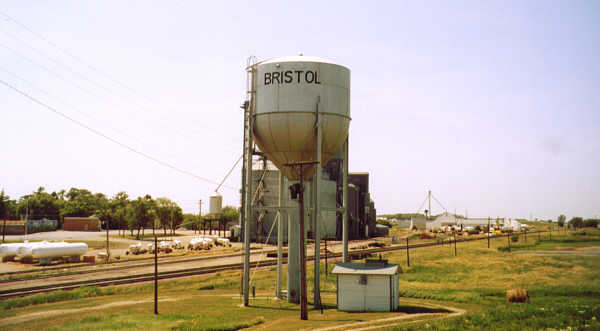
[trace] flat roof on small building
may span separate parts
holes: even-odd
[[[345,263],[337,263],[332,272],[334,274],[345,274],[368,275],[395,275],[398,271],[398,265],[394,264],[365,263],[361,263],[345,262]]]

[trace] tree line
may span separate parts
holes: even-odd
[[[132,235],[137,230],[137,239],[144,228],[162,229],[166,236],[167,231],[174,233],[175,229],[182,226],[188,229],[198,230],[206,226],[209,221],[211,228],[213,220],[193,214],[184,214],[179,206],[171,200],[165,197],[153,199],[149,194],[131,200],[127,193],[123,191],[116,194],[111,198],[102,193],[93,193],[86,189],[72,188],[67,191],[47,192],[44,187],[39,187],[36,191],[16,199],[12,199],[2,191],[0,191],[0,219],[15,220],[39,220],[44,219],[57,220],[61,229],[64,217],[88,217],[94,215],[100,219],[104,228],[124,230],[130,230]],[[239,213],[236,207],[226,206],[223,210],[222,218],[227,222],[237,221]]]
[[[596,227],[600,224],[600,219],[596,219],[592,218],[584,219],[581,217],[572,217],[567,223],[566,221],[566,217],[565,215],[561,215],[557,218],[557,222],[559,227],[563,227],[566,225],[573,228]]]

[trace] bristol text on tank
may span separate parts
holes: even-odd
[[[289,70],[285,71],[264,72],[264,85],[277,84],[294,83],[292,82],[300,83],[304,83],[321,84],[318,77],[318,71],[314,71],[294,70]]]

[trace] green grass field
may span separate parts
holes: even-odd
[[[548,234],[519,237],[518,242],[511,242],[511,253],[504,250],[508,243],[506,237],[493,238],[489,250],[485,240],[457,244],[457,256],[454,256],[454,245],[410,250],[410,267],[406,267],[406,252],[399,251],[383,255],[391,262],[400,264],[404,272],[400,277],[400,311],[407,314],[443,311],[430,305],[457,308],[468,311],[465,315],[449,318],[430,318],[408,319],[400,325],[388,326],[384,323],[375,324],[385,330],[541,330],[549,329],[600,330],[600,255],[577,254],[589,247],[600,247],[600,230],[587,230],[585,235],[570,233],[552,234],[552,241]],[[240,272],[234,271],[176,280],[162,281],[159,285],[159,315],[153,315],[153,284],[102,288],[86,288],[69,292],[60,292],[0,301],[0,329],[7,330],[134,330],[235,330],[243,328],[277,330],[291,330],[327,327],[400,315],[400,313],[352,313],[338,312],[335,308],[336,278],[331,275],[321,277],[322,299],[325,305],[324,311],[310,310],[309,321],[299,321],[299,307],[273,299],[275,283],[275,268],[257,270],[252,279],[258,296],[251,300],[250,307],[240,307]],[[513,288],[526,288],[531,298],[528,303],[507,303],[505,291]],[[566,250],[573,253],[568,255],[527,254],[536,250]],[[308,293],[312,292],[312,263],[308,263]],[[16,321],[20,323],[2,325],[3,321]]]

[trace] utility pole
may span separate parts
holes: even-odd
[[[109,220],[107,217],[105,224],[106,222],[106,250],[107,254],[106,263],[108,263],[110,259],[110,255],[109,238]]]
[[[299,194],[300,204],[300,243],[301,247],[300,251],[301,269],[301,320],[308,320],[307,307],[307,298],[306,275],[306,255],[305,248],[304,225],[304,185],[302,167],[300,167],[300,190]]]
[[[304,231],[304,188],[303,167],[309,165],[314,165],[319,163],[309,161],[307,162],[303,162],[284,164],[284,166],[288,166],[294,168],[299,168],[299,181],[298,192],[300,220],[300,250],[301,284],[300,293],[301,317],[300,315],[301,320],[308,320],[307,303],[306,271],[306,251]]]
[[[326,278],[328,275],[328,259],[327,242],[327,238],[326,236],[324,240],[325,246],[325,258],[326,274]]]
[[[157,238],[155,235],[154,240],[154,263],[155,267],[154,274],[154,314],[158,316],[158,277],[157,256],[158,249],[157,244]]]
[[[7,215],[5,218],[3,214],[3,224],[2,239],[3,244],[5,241],[5,232],[6,222],[6,218],[10,218],[10,213],[7,213]]]
[[[202,201],[200,198],[199,203],[199,215],[197,225],[196,227],[198,228],[198,233],[200,232],[199,228],[201,220],[202,215],[201,210],[202,212]]]
[[[425,219],[430,219],[431,217],[431,190],[429,190],[428,193],[428,211],[429,211],[428,215],[430,215]]]
[[[453,232],[454,236],[454,255],[457,256],[457,245],[456,232]]]
[[[406,244],[407,260],[407,266],[410,267],[410,263],[409,248],[409,239],[407,235],[406,240]]]
[[[488,217],[487,235],[487,240],[488,250],[490,247],[490,217]]]

